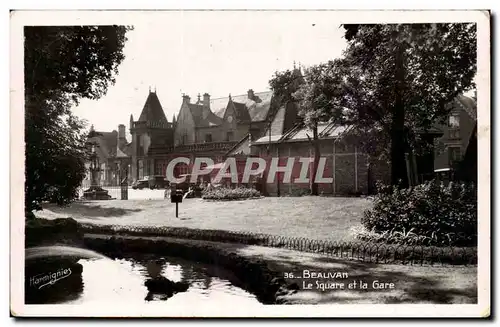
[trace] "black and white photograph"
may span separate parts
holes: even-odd
[[[10,311],[17,317],[490,317],[490,12],[480,11],[186,10],[138,11],[11,11],[11,168],[11,238]]]

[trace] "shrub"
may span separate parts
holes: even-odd
[[[250,188],[238,187],[233,189],[229,188],[222,187],[220,188],[204,190],[202,194],[202,198],[208,200],[239,200],[244,199],[257,198],[261,197],[261,193],[254,189]]]
[[[374,197],[374,207],[370,210],[365,211],[362,221],[363,226],[371,233],[377,233],[389,243],[403,243],[407,244],[426,243],[432,245],[477,246],[477,195],[475,186],[453,182],[446,185],[436,180],[425,183],[412,188],[404,189],[397,186],[387,186],[378,184],[379,193]],[[369,237],[366,232],[364,237]]]

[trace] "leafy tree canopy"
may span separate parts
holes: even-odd
[[[290,72],[277,73],[269,85],[277,95],[289,94],[299,105],[306,124],[313,125],[317,122],[333,119],[340,123],[350,123],[356,125],[360,134],[376,136],[378,146],[373,143],[374,137],[365,137],[367,148],[384,156],[384,149],[391,149],[388,154],[393,167],[404,167],[398,171],[393,171],[393,181],[406,178],[404,155],[411,149],[419,151],[426,149],[426,142],[421,139],[422,133],[443,122],[449,114],[450,108],[449,103],[458,95],[475,87],[473,80],[476,73],[476,24],[455,23],[451,24],[386,24],[344,25],[348,46],[341,58],[305,69],[303,83],[295,84]]]
[[[86,145],[86,136],[83,130],[84,122],[73,115],[70,109],[82,98],[97,99],[106,94],[109,85],[114,83],[118,71],[118,67],[124,58],[123,50],[126,40],[126,32],[132,28],[122,26],[37,26],[24,28],[25,84],[25,131],[26,155],[25,208],[27,212],[39,208],[42,201],[50,201],[63,205],[76,197],[78,188],[85,175]]]

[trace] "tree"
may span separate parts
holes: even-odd
[[[390,138],[390,155],[392,183],[402,180],[403,185],[408,185],[406,170],[405,154],[415,149],[423,148],[424,141],[420,139],[421,132],[429,130],[436,122],[442,122],[448,115],[450,110],[447,106],[456,96],[474,87],[473,79],[476,72],[476,24],[411,24],[345,25],[345,34],[348,44],[344,60],[349,69],[348,74],[343,80],[346,100],[352,108],[357,111],[358,124],[365,127],[376,126],[384,131]]]
[[[299,116],[301,116],[305,125],[312,131],[312,139],[308,136],[314,149],[314,156],[311,176],[312,180],[311,185],[311,195],[318,195],[318,186],[316,182],[316,177],[318,165],[320,158],[320,148],[318,130],[318,123],[334,120],[341,124],[344,117],[342,72],[343,66],[342,60],[335,60],[327,63],[313,66],[305,69],[304,77],[304,81],[292,95],[299,108]]]
[[[63,205],[77,197],[77,190],[85,175],[85,162],[87,157],[86,136],[83,130],[85,123],[72,114],[71,107],[78,104],[80,98],[97,99],[106,94],[109,85],[114,84],[119,65],[124,59],[123,49],[126,41],[126,32],[132,28],[123,26],[39,26],[24,28],[25,77],[25,132],[26,154],[25,207],[26,214],[39,209],[42,201],[50,201]]]
[[[270,87],[273,92],[273,103],[272,107],[276,109],[274,113],[282,107],[286,108],[288,103],[295,102],[294,94],[304,82],[302,74],[300,69],[295,68],[292,70],[287,70],[280,72],[275,72],[275,74],[269,82]],[[271,113],[269,116],[269,133],[270,133],[273,116]],[[278,189],[278,195],[279,193],[279,187]]]

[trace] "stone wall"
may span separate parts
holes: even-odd
[[[180,145],[185,141],[185,144],[190,144],[195,143],[196,136],[195,131],[195,124],[192,115],[188,106],[186,103],[183,103],[179,112],[177,119],[176,128],[174,133],[175,145]],[[185,135],[186,139],[182,140]]]

